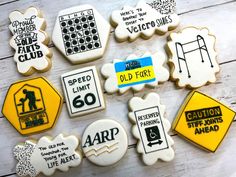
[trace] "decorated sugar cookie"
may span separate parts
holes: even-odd
[[[61,77],[64,93],[66,100],[68,110],[71,117],[83,115],[105,109],[105,103],[97,71],[95,66],[91,66],[85,68],[79,69],[63,74]]]
[[[52,54],[46,45],[48,44],[49,40],[48,36],[44,31],[46,27],[46,23],[44,18],[42,16],[41,12],[37,9],[33,7],[30,7],[23,13],[16,11],[11,12],[9,16],[11,23],[9,27],[13,35],[10,41],[10,45],[15,49],[14,61],[16,62],[19,73],[26,75],[30,75],[36,70],[40,72],[44,72],[50,69],[51,65],[51,60]]]
[[[63,102],[62,96],[60,94],[46,79],[42,77],[34,78],[27,80],[19,81],[15,83],[10,86],[5,99],[2,110],[3,114],[17,131],[23,135],[35,133],[43,131],[53,127],[55,123],[57,118],[60,114],[61,109]]]
[[[129,114],[129,118],[133,125],[132,130],[134,137],[138,139],[137,149],[138,153],[141,153],[143,161],[146,165],[152,165],[159,159],[165,161],[169,161],[173,160],[174,156],[174,151],[172,148],[174,142],[168,134],[169,129],[170,131],[171,125],[169,122],[164,116],[165,106],[160,104],[160,99],[158,94],[154,93],[149,93],[143,98],[137,97],[133,97],[129,102],[129,106],[130,110]]]
[[[117,59],[113,60],[113,63],[105,64],[102,66],[101,71],[102,74],[106,79],[104,87],[107,92],[110,93],[118,92],[122,94],[128,90],[133,89],[134,91],[138,91],[142,90],[146,86],[155,87],[161,82],[167,81],[169,77],[169,72],[163,65],[165,62],[165,58],[164,54],[160,53],[151,54],[147,52],[142,57],[138,57],[133,54],[128,57],[125,61]]]
[[[142,0],[134,7],[126,6],[121,10],[113,11],[111,18],[112,22],[116,28],[115,31],[115,36],[117,40],[121,42],[126,40],[133,41],[140,36],[146,39],[151,37],[155,32],[161,34],[168,32],[168,31],[177,27],[179,23],[179,18],[176,12],[176,5],[175,0],[153,0],[148,2],[148,3]]]
[[[125,154],[127,150],[128,146],[128,140],[127,135],[123,127],[117,122],[113,120],[107,119],[103,119],[94,122],[87,127],[83,134],[82,139],[82,148],[85,155],[88,160],[97,165],[102,166],[107,166],[112,165],[118,162]]]
[[[95,8],[90,5],[82,5],[80,6],[72,7],[59,12],[53,32],[52,39],[55,45],[64,55],[69,61],[75,64],[78,63],[82,63],[97,59],[103,56],[109,38],[110,30],[110,25],[99,13]]]
[[[197,91],[192,91],[188,96],[179,111],[173,124],[173,130],[179,134],[179,135],[195,144],[200,147],[211,152],[215,152],[219,146],[226,134],[235,116],[235,112],[226,106],[214,99],[204,94]]]
[[[34,177],[38,175],[39,173],[43,173],[44,175],[49,176],[53,174],[57,169],[64,172],[68,171],[69,167],[75,167],[80,164],[82,160],[82,156],[80,150],[77,149],[79,145],[78,139],[74,136],[64,136],[63,134],[59,134],[56,138],[46,137],[42,137],[37,143],[33,140],[28,140],[24,143],[19,144],[13,148],[13,153],[18,162],[16,166],[16,173],[20,176],[28,176]]]
[[[216,60],[217,54],[215,50],[215,36],[209,33],[208,29],[202,28],[189,27],[184,29],[178,33],[171,33],[169,37],[169,41],[167,45],[167,48],[169,56],[169,61],[171,65],[171,78],[176,81],[179,87],[186,87],[195,88],[200,87],[208,83],[214,83],[216,80],[216,73],[219,72],[219,65]]]

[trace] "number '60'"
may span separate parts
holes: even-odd
[[[96,102],[96,98],[94,94],[92,93],[88,93],[85,95],[83,100],[79,98],[81,98],[81,95],[79,95],[73,99],[73,105],[75,108],[79,108],[83,107],[86,103],[86,105],[92,105]]]

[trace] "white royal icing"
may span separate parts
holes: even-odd
[[[120,41],[124,41],[128,39],[128,40],[133,41],[141,35],[142,37],[147,38],[151,37],[155,32],[163,34],[169,31],[167,30],[177,27],[179,23],[179,18],[175,11],[176,4],[174,0],[154,0],[148,3],[142,0],[135,6],[137,7],[124,6],[122,10],[117,10],[113,12],[111,18],[113,23],[117,26],[115,30],[115,34],[116,38]]]
[[[128,140],[127,135],[123,127],[117,122],[113,120],[107,119],[103,119],[94,122],[87,127],[83,134],[82,139],[82,148],[84,153],[88,160],[99,166],[107,166],[112,165],[118,162],[125,154],[127,150],[128,146]]]
[[[31,140],[29,140],[22,144],[15,146],[13,152],[15,157],[19,161],[16,166],[16,171],[19,176],[26,176],[28,175],[32,177],[37,176],[41,171],[45,175],[49,176],[53,174],[56,169],[63,171],[68,171],[69,167],[73,167],[78,166],[81,162],[82,158],[81,153],[77,150],[79,143],[78,139],[74,136],[69,136],[65,137],[61,134],[60,134],[52,140],[50,137],[42,137],[37,143]]]
[[[168,46],[170,54],[170,58],[169,60],[172,64],[172,78],[177,81],[178,86],[182,87],[189,86],[193,88],[201,87],[202,86],[209,82],[212,83],[216,81],[216,73],[219,72],[219,65],[216,60],[217,53],[215,51],[215,37],[209,33],[208,29],[202,28],[189,27],[184,29],[178,33],[170,33],[170,41],[168,42]]]
[[[42,18],[40,13],[35,7],[30,7],[23,13],[16,11],[11,12],[9,16],[11,23],[9,27],[13,35],[10,41],[10,44],[15,50],[14,60],[17,64],[18,71],[22,74],[28,75],[32,73],[32,70],[45,71],[51,66],[51,54],[47,46],[44,44],[48,42],[47,34],[44,31],[46,26],[44,17]]]
[[[160,104],[160,99],[158,94],[154,93],[149,93],[143,98],[137,97],[133,97],[129,102],[129,106],[131,111],[129,113],[129,118],[133,125],[132,128],[132,133],[134,137],[138,139],[137,148],[138,153],[141,153],[143,161],[146,165],[152,165],[159,159],[166,161],[171,161],[174,157],[174,151],[172,148],[174,142],[167,132],[170,130],[171,125],[168,120],[164,116],[165,106]]]
[[[117,59],[113,60],[113,63],[104,64],[101,69],[101,73],[106,79],[104,87],[108,93],[113,93],[119,91],[121,94],[125,92],[130,89],[133,89],[134,91],[138,91],[142,90],[145,86],[149,86],[153,87],[157,86],[160,82],[164,82],[168,80],[169,76],[169,71],[163,66],[166,60],[165,54],[158,52],[152,55],[148,52],[141,57],[138,57],[133,54],[128,57],[125,61]],[[123,64],[125,68],[121,71],[117,72],[120,68],[120,64]],[[129,76],[132,71],[132,78],[131,80]],[[128,63],[130,66],[130,68],[127,68]],[[121,83],[123,79],[124,84]],[[116,68],[117,65],[117,70]]]
[[[64,55],[69,61],[75,64],[78,63],[82,63],[90,61],[102,57],[105,51],[110,32],[110,25],[99,13],[95,8],[90,5],[80,5],[82,6],[77,6],[66,9],[59,12],[52,35],[52,39],[55,45]]]

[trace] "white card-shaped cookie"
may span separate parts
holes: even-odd
[[[148,52],[141,57],[138,57],[133,54],[128,57],[125,61],[117,59],[113,60],[113,63],[104,64],[101,69],[101,73],[106,79],[104,87],[108,93],[113,93],[118,91],[122,94],[128,90],[132,88],[134,91],[138,91],[142,90],[145,86],[149,86],[154,87],[158,85],[161,82],[167,81],[169,77],[169,71],[162,65],[166,62],[166,58],[164,54],[158,52],[152,55]]]
[[[51,60],[52,54],[49,50],[47,46],[49,39],[47,35],[44,31],[46,27],[46,23],[39,10],[33,7],[30,7],[23,13],[16,11],[11,12],[9,16],[11,23],[9,27],[13,35],[10,41],[10,45],[15,49],[14,61],[16,62],[17,66],[19,72],[24,75],[28,75],[32,74],[36,70],[42,72],[47,71],[51,66]]]
[[[81,152],[77,149],[79,144],[78,139],[74,136],[68,136],[66,137],[60,134],[53,139],[50,137],[43,137],[37,142],[32,140],[28,140],[24,143],[20,144],[15,147],[13,151],[15,158],[19,161],[16,166],[16,173],[20,176],[26,176],[28,175],[32,177],[37,176],[41,171],[44,175],[48,176],[52,175],[56,169],[63,171],[68,171],[69,167],[73,167],[77,166],[81,163],[82,157]]]
[[[134,7],[126,6],[121,10],[117,10],[112,13],[111,19],[113,23],[116,27],[115,32],[115,36],[117,40],[121,42],[126,40],[133,41],[140,36],[147,39],[151,37],[155,32],[161,34],[168,32],[168,31],[177,27],[179,23],[179,18],[175,11],[176,11],[176,5],[175,0],[154,0],[148,3],[142,0]]]
[[[167,45],[167,51],[170,56],[169,61],[171,65],[171,75],[173,80],[177,81],[177,85],[180,87],[184,87],[186,86],[191,88],[195,88],[200,87],[208,83],[214,83],[216,80],[216,73],[219,72],[219,65],[216,60],[217,54],[215,50],[215,42],[216,40],[214,35],[210,34],[207,28],[202,28],[188,27],[177,33],[171,33],[169,37],[169,41]]]
[[[63,74],[61,77],[64,93],[64,94],[66,98],[67,107],[70,115],[72,117],[83,115],[95,112],[101,110],[105,109],[105,102],[98,75],[97,70],[95,66],[89,66],[91,67],[87,67],[79,69]]]
[[[82,148],[84,153],[88,160],[97,165],[102,166],[107,166],[112,165],[118,162],[125,154],[128,148],[128,140],[127,135],[123,127],[117,122],[113,120],[109,119],[102,119],[97,121],[96,121],[89,125],[84,132],[82,138]]]
[[[138,153],[141,153],[143,161],[146,165],[152,165],[159,159],[166,161],[171,161],[174,157],[174,151],[171,146],[173,146],[174,142],[170,136],[167,134],[170,129],[171,125],[168,120],[164,116],[165,106],[160,104],[160,99],[158,94],[154,93],[149,93],[143,98],[137,97],[133,97],[129,102],[129,106],[130,110],[129,114],[129,118],[133,125],[132,130],[134,137],[138,139],[137,148]]]
[[[103,56],[109,38],[110,30],[110,25],[99,13],[95,8],[90,5],[82,5],[73,7],[60,11],[56,20],[55,26],[53,32],[52,39],[55,45],[64,55],[69,61],[75,64],[78,63],[82,63],[97,59]]]

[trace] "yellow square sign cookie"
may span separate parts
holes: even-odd
[[[3,115],[7,118],[10,123],[15,127],[17,131],[23,135],[39,132],[53,127],[56,120],[59,115],[63,102],[62,96],[60,94],[46,79],[41,77],[31,79],[17,82],[11,85],[6,96],[4,104],[2,110]]]
[[[210,97],[204,94],[197,91],[192,91],[188,96],[185,101],[183,105],[180,109],[174,122],[173,123],[173,130],[180,135],[186,139],[194,143],[204,149],[213,152],[215,152],[225,136],[232,122],[235,115],[235,112],[226,106]]]

